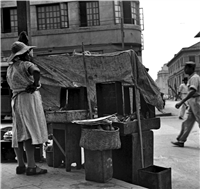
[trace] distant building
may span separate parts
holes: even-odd
[[[129,49],[133,49],[141,59],[141,53],[143,48],[142,43],[142,38],[143,22],[139,0],[119,1],[116,0],[112,1],[76,1],[66,0],[59,1],[55,0],[43,1],[38,1],[30,0],[29,9],[30,7],[30,30],[31,44],[38,47],[34,50],[34,55],[39,56],[61,54],[71,54],[75,51],[78,52],[82,52],[82,41],[86,51],[89,51],[93,53],[105,53],[123,50],[122,45],[124,42],[124,50]],[[11,44],[18,39],[18,17],[21,16],[17,14],[17,0],[11,0],[9,1],[3,0],[1,2],[1,50],[4,57],[8,57],[10,53]],[[123,18],[123,21],[121,25],[121,18]]]
[[[196,71],[200,76],[200,42],[197,43],[187,48],[183,48],[168,62],[167,67],[168,65],[169,77],[168,82],[170,87],[169,90],[169,94],[173,96],[175,96],[175,92],[177,93],[178,88],[181,83],[182,83],[182,79],[186,76],[187,77],[184,72],[184,63],[188,61],[192,61],[196,63]],[[170,89],[173,88],[173,90]],[[173,91],[174,89],[174,93]]]
[[[168,74],[169,76],[168,71],[168,69],[167,64],[164,64],[161,70],[158,72],[156,81],[155,82],[160,89],[160,91],[166,95],[168,94]]]

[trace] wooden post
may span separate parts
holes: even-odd
[[[141,126],[140,111],[139,106],[140,108],[140,103],[139,99],[140,97],[139,90],[137,84],[137,61],[134,62],[133,59],[134,61],[134,57],[132,56],[135,56],[132,50],[131,53],[131,60],[132,70],[132,74],[134,74],[135,85],[135,89],[136,105],[136,110],[138,123],[139,131],[140,144],[141,150],[141,155],[142,161],[141,159],[142,167],[143,169],[144,167],[144,158],[143,147],[143,143],[142,130]]]
[[[87,75],[87,71],[85,59],[85,55],[84,52],[85,54],[84,45],[82,41],[82,46],[83,60],[84,66],[85,76],[85,80],[87,95],[87,97],[89,109],[90,118],[92,119],[93,118],[92,113],[91,101],[90,101],[88,89],[89,88],[89,84]]]

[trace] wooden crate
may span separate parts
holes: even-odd
[[[124,93],[124,104],[125,114],[129,114],[128,115],[134,112],[136,112],[136,107],[135,94],[135,90],[134,86],[125,86],[123,87]],[[144,117],[144,118],[148,119],[149,118],[154,118],[155,116],[155,107],[150,104],[146,103],[141,93],[140,95],[140,100],[141,112]],[[130,90],[132,87],[132,92],[131,94]],[[132,111],[131,109],[132,107]]]
[[[113,177],[120,180],[134,184],[138,184],[138,170],[142,168],[141,160],[140,143],[139,133],[132,133],[134,134],[124,136],[120,136],[121,142],[121,148],[116,150],[112,150],[113,166]],[[153,136],[153,132],[151,131],[145,131],[141,134],[143,134],[143,138],[144,158],[144,163],[145,167],[152,165],[153,165]]]
[[[116,113],[120,115],[129,115],[136,111],[136,107],[135,90],[134,86],[122,86],[122,82],[115,82],[101,83],[97,83],[96,86],[97,98],[98,116],[101,117],[107,115]],[[144,118],[154,118],[155,116],[155,107],[150,104],[146,103],[142,95],[140,95],[140,100],[141,112]]]
[[[122,83],[120,82],[109,82],[105,83],[97,83],[96,86],[97,99],[98,115],[100,117],[111,114],[117,113],[121,115],[123,115],[123,104],[122,87]]]
[[[120,135],[125,136],[125,135],[129,135],[133,133],[137,133],[139,132],[138,121],[136,120],[132,121],[123,123],[119,122],[113,122],[113,126],[118,127],[120,132]],[[149,119],[145,119],[141,120],[141,125],[142,131],[147,131],[153,129],[159,129],[160,127],[160,118],[153,118]]]
[[[79,110],[88,109],[87,92],[86,87],[78,87],[76,88],[62,88],[60,94],[60,105],[63,109],[64,106],[67,110]]]
[[[153,189],[172,189],[171,172],[171,168],[167,168],[154,165],[152,165],[138,170],[139,184],[141,186],[148,187],[146,188]]]

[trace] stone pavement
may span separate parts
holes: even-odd
[[[15,171],[17,164],[18,163],[1,163],[1,189],[102,189],[140,189],[145,188],[139,186],[127,183],[113,178],[109,181],[105,183],[99,183],[85,180],[85,174],[84,169],[78,170],[75,169],[77,168],[72,168],[71,172],[67,172],[66,173],[65,168],[54,168],[50,167],[45,163],[36,163],[39,167],[48,169],[48,173],[44,175],[26,176],[25,174],[21,175],[16,175]]]

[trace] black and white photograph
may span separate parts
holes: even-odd
[[[1,133],[0,189],[200,189],[200,0],[59,0],[1,0],[1,120],[0,129]]]

